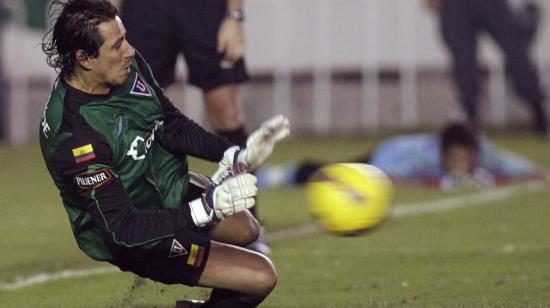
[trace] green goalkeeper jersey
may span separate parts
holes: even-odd
[[[187,162],[187,154],[211,161],[217,161],[221,159],[225,150],[231,145],[227,140],[209,133],[179,112],[163,94],[142,57],[137,54],[131,65],[131,72],[123,85],[112,88],[108,95],[91,95],[73,88],[60,76],[56,82],[44,111],[40,127],[40,142],[43,156],[49,171],[59,191],[78,245],[86,254],[97,260],[112,261],[122,249],[150,249],[164,239],[172,237],[179,229],[192,228],[188,205],[181,206],[189,181]]]

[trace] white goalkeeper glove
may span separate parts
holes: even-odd
[[[256,179],[252,174],[244,173],[226,178],[219,184],[213,183],[207,187],[201,197],[190,202],[189,203],[192,218],[195,225],[201,227],[215,223],[254,206],[255,202],[254,198],[257,194]]]
[[[248,137],[246,144],[246,148],[241,149],[237,146],[233,146],[226,150],[217,170],[212,177],[213,182],[218,183],[222,181],[225,177],[246,171],[250,171],[254,170],[264,163],[266,159],[270,156],[276,143],[289,135],[290,131],[288,119],[281,115],[277,115],[266,121]]]
[[[472,173],[456,172],[452,172],[447,174],[443,176],[440,182],[440,187],[444,190],[469,189],[479,189],[484,188],[491,187],[495,185],[495,180],[494,176],[483,168],[476,168]]]

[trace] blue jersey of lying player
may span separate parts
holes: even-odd
[[[414,182],[437,186],[447,189],[462,185],[456,182],[459,178],[463,181],[471,180],[469,184],[479,186],[489,186],[514,180],[536,176],[539,172],[535,164],[520,156],[495,147],[487,138],[482,138],[479,143],[479,149],[477,154],[464,152],[452,153],[445,153],[442,147],[442,141],[438,136],[431,134],[415,134],[395,137],[381,143],[371,154],[366,162],[376,166],[385,171],[390,177],[399,182]],[[452,163],[466,165],[471,167],[457,170],[453,168]],[[465,160],[465,162],[446,162],[446,160]]]
[[[365,156],[350,161],[371,164],[386,172],[396,183],[414,183],[440,187],[444,189],[451,189],[459,187],[485,187],[516,180],[539,176],[539,170],[535,164],[520,156],[495,147],[487,138],[479,138],[466,126],[459,124],[449,124],[440,135],[432,134],[417,134],[397,136],[383,141]],[[310,175],[326,163],[311,160],[296,164],[266,167],[257,171],[258,184],[262,186],[272,186],[304,183]]]

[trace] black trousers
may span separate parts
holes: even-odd
[[[459,95],[459,99],[468,118],[473,124],[478,124],[479,114],[480,70],[477,58],[478,42],[478,33],[487,32],[498,45],[502,51],[505,58],[506,68],[511,77],[517,93],[527,102],[531,112],[535,129],[540,132],[545,132],[547,128],[543,105],[544,101],[544,95],[540,85],[539,78],[536,68],[529,55],[532,38],[536,30],[536,11],[532,6],[522,14],[512,11],[506,0],[442,0],[442,6],[440,12],[441,33],[452,57],[454,76]]]

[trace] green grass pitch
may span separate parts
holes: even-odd
[[[319,231],[300,235],[277,236],[271,243],[273,250],[272,258],[279,272],[279,284],[261,307],[550,307],[550,185],[534,191],[522,191],[499,200],[486,202],[481,206],[457,208],[453,210],[389,218],[379,229],[359,237],[346,238],[333,236]],[[178,298],[206,298],[209,290],[182,286],[167,286],[117,271],[48,281],[13,290],[4,289],[17,281],[42,274],[55,275],[67,270],[84,270],[106,266],[89,259],[78,249],[69,229],[69,223],[52,182],[47,174],[37,144],[20,147],[0,146],[0,160],[3,166],[0,175],[0,287],[0,307],[172,307]],[[360,154],[373,145],[377,138],[363,137],[319,138],[296,137],[279,145],[269,163],[275,163],[305,158],[314,153],[321,159],[336,161]],[[260,213],[268,233],[272,235],[313,222],[304,205],[304,196],[299,188],[264,189],[260,194]],[[550,143],[522,132],[490,134],[491,139],[498,145],[527,156],[541,165],[550,168]],[[403,206],[425,201],[443,200],[478,194],[474,191],[444,193],[431,189],[409,187],[397,189],[394,203]],[[192,160],[191,165],[200,171],[211,172],[215,166]]]

